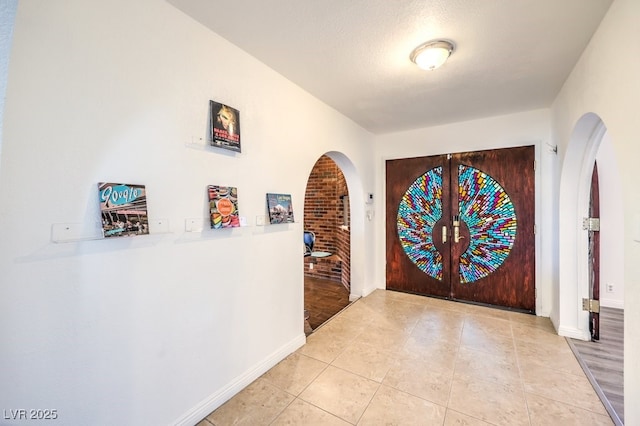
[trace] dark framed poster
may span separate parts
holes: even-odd
[[[239,227],[240,225],[238,206],[237,187],[231,187],[212,185],[208,185],[208,195],[210,207],[210,221],[212,229]]]
[[[210,101],[211,131],[211,145],[214,146],[238,152],[241,152],[240,127],[240,114],[238,110],[227,105],[213,101]]]
[[[289,223],[294,223],[294,217],[291,196],[290,194],[285,194],[267,193],[267,203],[269,214],[270,224]]]
[[[110,183],[100,182],[98,184],[102,226],[104,237],[114,237],[129,236],[149,234],[146,195],[146,190],[144,185],[139,185],[119,183]]]

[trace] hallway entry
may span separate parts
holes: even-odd
[[[349,194],[346,178],[338,164],[329,155],[322,155],[314,165],[307,182],[304,204],[304,241],[305,246],[304,263],[304,288],[305,332],[309,333],[317,328],[350,303],[350,264],[351,250],[349,202]]]
[[[522,147],[386,161],[386,284],[388,289],[511,308],[535,313],[535,209],[534,146]]]

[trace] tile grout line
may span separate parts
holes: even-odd
[[[464,316],[463,325],[460,330],[458,338],[458,346],[456,351],[451,380],[451,384],[449,388],[449,392],[447,398],[446,409],[449,410],[449,406],[451,399],[452,390],[459,356],[462,344],[462,336],[465,328],[468,315],[465,312]]]
[[[379,391],[382,385],[382,382],[379,382],[376,390],[369,401],[368,402],[365,408],[358,418],[356,422],[352,424],[356,425],[358,424],[370,406],[373,400]]]
[[[512,321],[510,326],[512,334],[512,339],[514,350],[518,371],[518,375],[519,377],[525,403],[525,407],[527,411],[527,417],[530,426],[532,423],[531,414],[531,410],[529,406],[529,400],[527,397],[524,374],[522,368],[520,357],[516,341],[514,334],[513,325]]]
[[[267,380],[265,381],[287,394],[293,397],[285,406],[272,416],[266,416],[262,417],[262,424],[267,424],[272,425],[287,412],[286,417],[292,418],[291,415],[298,412],[304,404],[308,404],[305,411],[311,409],[318,410],[335,419],[339,419],[347,424],[357,424],[365,419],[365,414],[370,410],[374,410],[381,402],[376,400],[377,395],[381,395],[381,399],[385,400],[384,396],[387,392],[396,391],[406,396],[402,399],[408,399],[409,395],[434,406],[444,408],[444,416],[442,419],[442,424],[446,424],[448,416],[451,419],[464,416],[492,424],[495,422],[482,419],[484,411],[478,411],[477,413],[480,417],[450,408],[452,400],[456,374],[463,374],[465,370],[465,361],[468,355],[466,351],[469,350],[473,352],[477,351],[474,345],[468,346],[463,346],[462,337],[464,337],[466,332],[474,330],[478,327],[486,332],[492,332],[510,339],[509,343],[504,340],[500,345],[500,354],[495,354],[491,352],[483,352],[481,348],[477,355],[472,355],[473,357],[480,356],[485,353],[501,357],[501,354],[507,354],[510,345],[514,353],[514,359],[517,370],[517,376],[520,383],[514,389],[520,388],[524,398],[524,407],[526,410],[526,416],[521,416],[522,422],[528,425],[532,425],[536,416],[537,410],[536,397],[542,397],[547,398],[551,401],[570,406],[602,416],[602,420],[606,418],[606,414],[600,409],[599,413],[586,408],[574,406],[573,404],[559,401],[554,398],[539,394],[540,389],[525,379],[525,372],[527,377],[535,377],[530,374],[530,369],[525,368],[528,364],[528,351],[529,353],[528,337],[538,338],[536,334],[532,334],[532,330],[537,329],[537,323],[531,321],[523,322],[517,321],[511,316],[505,318],[488,316],[483,312],[450,310],[450,312],[456,313],[456,325],[461,318],[463,327],[451,329],[451,324],[443,320],[439,327],[448,328],[447,341],[453,343],[457,332],[457,343],[454,351],[448,350],[449,359],[453,358],[453,364],[451,370],[451,379],[445,404],[436,403],[431,400],[397,388],[384,383],[389,377],[395,361],[394,358],[400,361],[397,355],[407,344],[408,340],[413,334],[428,330],[420,325],[421,320],[432,308],[440,310],[439,306],[422,305],[421,310],[414,307],[409,307],[407,315],[394,315],[396,310],[390,310],[390,312],[378,312],[382,319],[387,318],[388,322],[378,322],[375,316],[375,321],[371,321],[369,317],[363,315],[371,312],[368,311],[377,312],[379,307],[377,302],[370,306],[366,306],[362,300],[358,300],[343,309],[340,313],[346,315],[345,322],[339,321],[334,322],[335,328],[330,326],[325,330],[327,334],[322,339],[322,343],[330,343],[338,337],[342,340],[342,332],[347,338],[345,342],[335,346],[331,345],[336,349],[335,356],[330,357],[329,361],[322,360],[310,355],[300,352],[300,347],[296,352],[302,357],[322,363],[312,367],[307,371],[312,373],[317,369],[318,373],[310,375],[306,374],[311,377],[308,383],[296,386],[300,391],[295,395],[289,391],[283,389]],[[341,415],[335,414],[301,397],[309,388],[315,384],[319,384],[318,379],[327,372],[329,366],[344,372],[361,378],[370,382],[369,388],[371,393],[369,399],[361,399],[363,410],[355,419],[353,415],[357,413],[353,411],[350,412],[350,419],[343,418]],[[382,360],[380,364],[376,363],[359,369],[360,373],[353,372],[348,369],[334,365],[347,351],[351,354],[360,352],[356,346],[360,344],[370,346],[378,352],[386,352],[388,347],[394,348],[396,355],[391,356],[388,360],[386,359]],[[387,346],[380,346],[371,344],[366,338],[360,341],[357,340],[371,329],[384,327],[384,324],[391,324],[406,334],[405,338],[394,343],[387,338],[382,339],[382,344]],[[399,309],[409,301],[390,299],[381,305],[382,307],[387,306],[396,305]],[[487,320],[504,322],[509,323],[509,328],[504,330],[500,329],[494,329]],[[568,374],[572,374],[572,372],[565,372],[561,367],[570,361],[562,357],[557,359],[563,361],[553,366],[560,368],[556,371],[562,371]],[[211,420],[204,417],[205,422],[202,422],[202,426],[217,425]],[[464,401],[458,398],[453,401],[458,403],[461,410],[466,408]],[[367,308],[363,311],[360,309],[352,309],[353,315],[349,314],[349,308],[353,308],[356,306],[363,306]],[[577,373],[578,369],[573,368],[577,371],[573,375],[587,378],[591,381],[586,371],[584,376]],[[420,312],[416,321],[412,323],[406,320],[415,318],[416,312]],[[533,392],[527,393],[527,383],[532,386]],[[457,395],[464,389],[456,385]],[[437,398],[439,400],[445,396],[441,391]],[[260,407],[247,407],[249,412],[254,410]],[[568,347],[573,350],[571,342],[567,340]],[[368,374],[376,377],[376,380],[364,375]],[[502,375],[488,377],[492,379],[503,376]],[[430,359],[425,355],[420,359]],[[351,364],[343,364],[349,369]],[[488,378],[483,376],[479,380],[483,379],[488,380]],[[291,406],[296,403],[295,411]],[[469,344],[471,344],[471,340],[464,340]],[[477,318],[478,320],[477,325],[473,320]],[[286,382],[282,382],[282,386],[286,386]],[[384,390],[382,388],[383,385],[388,387]],[[562,352],[566,351],[566,347],[564,347]],[[474,409],[470,412],[477,412]],[[335,332],[340,333],[335,336]],[[328,353],[332,355],[332,350]],[[386,367],[386,369],[376,367]],[[527,396],[531,396],[531,401]],[[382,379],[377,380],[378,376]],[[438,340],[439,344],[443,342]],[[574,367],[576,364],[570,364]],[[316,415],[321,414],[318,411]],[[559,339],[557,344],[560,345]],[[362,328],[358,327],[362,324]],[[363,358],[360,362],[364,362]]]
[[[562,404],[592,413],[596,415],[604,415],[585,407],[580,406],[564,401],[559,401],[544,394],[535,391],[527,392],[525,388],[525,383],[523,367],[520,361],[520,355],[517,349],[517,341],[514,336],[514,343],[516,346],[516,357],[518,365],[519,375],[520,375],[528,413],[530,420],[530,424],[533,424],[531,418],[531,412],[529,408],[529,399],[526,395],[533,395],[547,399]],[[591,382],[591,380],[585,370],[583,375],[554,368],[549,368],[550,370],[569,375],[582,378],[586,378]],[[601,401],[610,416],[614,422],[616,426],[623,426],[621,422],[616,423],[615,419],[611,415],[604,401]],[[571,344],[569,338],[565,338],[570,348]],[[595,390],[599,397],[598,391],[592,383],[591,383]]]
[[[446,406],[445,417],[445,422],[449,411],[458,413],[463,415],[491,425],[495,425],[495,423],[489,421],[484,419],[479,418],[474,415],[472,415],[455,410],[449,406],[451,399],[451,397],[457,364],[459,354],[462,347],[462,334],[463,334],[467,319],[475,314],[469,312],[464,312],[463,315],[464,316],[463,327],[461,328],[458,343],[458,347],[455,358],[451,385],[449,389],[449,393]],[[478,351],[484,353],[488,352]]]

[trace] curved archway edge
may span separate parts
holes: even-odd
[[[341,170],[345,178],[349,193],[350,203],[350,216],[352,219],[350,225],[350,268],[351,274],[350,299],[353,300],[365,295],[365,225],[363,220],[358,220],[355,218],[365,218],[365,213],[364,206],[365,202],[362,181],[352,161],[343,153],[336,151],[331,151],[324,153],[336,163]]]
[[[593,113],[587,113],[578,120],[571,135],[564,158],[561,175],[559,205],[559,282],[557,295],[558,305],[558,314],[556,327],[560,335],[585,340],[590,340],[588,312],[582,311],[581,300],[589,297],[588,260],[588,233],[582,229],[582,219],[588,216],[590,179],[600,143],[607,129],[599,116]]]

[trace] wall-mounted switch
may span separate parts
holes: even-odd
[[[185,232],[201,232],[203,229],[203,224],[204,222],[203,218],[186,218],[185,221]]]
[[[368,193],[366,197],[366,204],[373,204],[374,200],[374,194],[372,193]]]

